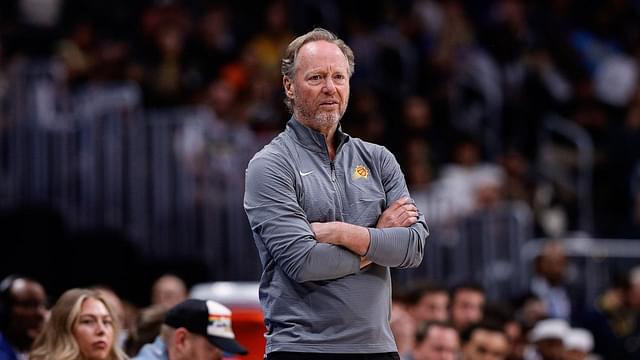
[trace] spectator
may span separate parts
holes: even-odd
[[[56,303],[52,309],[51,318],[47,323],[43,331],[35,341],[30,356],[30,360],[68,360],[79,359],[102,360],[126,360],[126,356],[116,344],[116,340],[118,336],[119,326],[116,316],[107,300],[98,292],[86,289],[72,289],[65,292]]]
[[[287,24],[288,16],[286,2],[281,0],[275,0],[270,2],[266,5],[263,30],[257,33],[258,34],[247,43],[247,49],[257,56],[258,73],[268,76],[279,84],[280,80],[277,75],[280,65],[280,60],[287,46],[294,36]]]
[[[566,321],[561,319],[547,319],[539,321],[529,334],[529,339],[533,346],[527,353],[525,357],[527,360],[531,359],[540,360],[563,360],[564,352],[563,339],[568,333],[570,328]]]
[[[531,291],[543,301],[550,317],[564,319],[569,321],[571,313],[571,302],[569,293],[565,285],[565,276],[567,268],[567,260],[564,247],[558,242],[553,241],[545,243],[535,261],[535,274],[531,281]]]
[[[453,326],[445,322],[437,321],[424,321],[419,326],[416,333],[416,345],[410,356],[403,359],[408,360],[453,360],[458,358],[460,351],[460,341],[458,333]]]
[[[512,319],[504,323],[504,330],[508,340],[509,346],[509,353],[507,357],[508,360],[523,360],[527,343],[525,333],[525,329],[522,323],[516,320]]]
[[[158,278],[154,283],[152,287],[152,296],[151,301],[152,305],[159,305],[169,309],[181,302],[187,299],[187,288],[185,282],[180,278],[171,274],[165,274]]]
[[[589,357],[593,348],[594,342],[593,335],[587,330],[579,328],[572,328],[563,339],[563,342],[565,350],[565,356],[566,360],[587,360]]]
[[[457,286],[451,291],[450,319],[456,330],[461,331],[472,324],[480,321],[483,317],[483,309],[486,299],[484,290],[480,285],[472,283],[464,283]]]
[[[199,17],[195,26],[194,42],[189,49],[197,64],[198,77],[206,84],[217,78],[223,66],[227,63],[232,61],[238,47],[236,36],[230,26],[233,20],[232,14],[225,5],[217,4],[209,4]]]
[[[151,45],[141,64],[136,65],[142,73],[141,79],[145,92],[145,104],[151,107],[159,107],[182,104],[189,101],[195,86],[202,84],[195,84],[187,74],[191,71],[191,65],[187,59],[186,46],[187,35],[191,25],[191,20],[180,6],[174,5],[149,7],[143,16],[144,31],[148,37],[146,44]]]
[[[193,299],[188,299],[172,308],[167,313],[159,335],[152,344],[145,345],[133,360],[222,360],[224,352],[235,354],[244,354],[248,352],[235,339],[231,323],[231,310],[217,302]]]
[[[106,286],[100,285],[89,288],[99,293],[108,303],[113,311],[113,313],[120,326],[120,331],[119,338],[116,339],[116,344],[122,348],[125,340],[128,337],[129,323],[130,322],[126,315],[125,309],[123,303],[121,299],[115,292],[115,291]]]
[[[403,296],[398,296],[396,291],[394,289],[393,293],[391,311],[390,325],[396,344],[399,353],[401,357],[406,354],[410,354],[414,346],[416,327],[416,323],[407,310],[407,305]]]
[[[136,322],[125,343],[125,351],[130,356],[135,356],[143,346],[154,341],[155,338],[160,334],[160,330],[166,316],[167,308],[161,305],[154,305],[141,310]]]
[[[443,166],[437,185],[442,197],[450,204],[454,218],[468,215],[482,209],[494,208],[502,199],[502,190],[504,178],[504,171],[496,164],[481,161],[481,151],[478,142],[469,136],[463,136],[455,145],[453,152],[453,163]]]
[[[435,283],[424,283],[417,286],[407,294],[406,299],[408,306],[408,311],[411,315],[416,323],[435,320],[438,321],[447,321],[449,317],[448,311],[449,303],[449,294],[445,288]]]
[[[598,301],[594,309],[588,309],[584,317],[580,320],[580,325],[592,332],[595,340],[595,352],[607,359],[623,360],[640,358],[640,344],[636,341],[640,336],[640,265],[631,269],[619,285],[608,290]]]
[[[500,326],[487,322],[481,322],[472,325],[464,330],[461,334],[463,357],[466,360],[503,360],[507,358],[509,351],[509,344],[507,336]]]
[[[484,308],[483,322],[493,323],[500,326],[503,330],[507,338],[509,345],[507,360],[521,360],[524,358],[524,354],[527,343],[526,339],[524,326],[522,322],[518,321],[512,308],[508,304],[500,303],[489,303]]]
[[[58,45],[57,54],[65,65],[67,77],[67,82],[71,85],[79,84],[87,80],[90,72],[95,64],[94,54],[95,50],[95,30],[92,24],[86,21],[80,21],[72,25],[72,26],[66,38],[62,39]]]
[[[526,328],[531,328],[539,321],[549,317],[545,303],[536,295],[530,292],[522,295],[513,302],[516,309],[516,317]]]
[[[42,331],[48,314],[46,293],[42,285],[34,279],[17,275],[9,275],[0,284],[0,360],[14,360],[25,359],[35,339]]]

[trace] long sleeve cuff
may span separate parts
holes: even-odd
[[[394,267],[401,266],[407,262],[408,249],[407,242],[411,240],[410,228],[395,227],[397,228],[387,228],[383,229],[369,228],[370,238],[370,245],[365,257],[375,263],[380,265]]]
[[[360,268],[360,257],[345,249],[329,244],[317,244],[311,251],[307,257],[303,267],[293,278],[297,281],[301,282],[308,281],[331,280],[358,272]]]

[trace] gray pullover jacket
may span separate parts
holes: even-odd
[[[247,168],[244,205],[263,267],[259,295],[264,312],[267,331],[267,353],[275,351],[339,353],[373,353],[397,351],[389,324],[391,296],[390,267],[405,268],[418,266],[423,258],[428,229],[423,216],[410,227],[375,229],[379,215],[395,200],[409,195],[403,175],[395,158],[386,148],[351,137],[337,129],[339,143],[334,161],[330,161],[323,135],[303,125],[292,118],[283,132],[254,156]],[[360,256],[342,247],[316,241],[309,223],[339,221],[369,228],[371,242],[365,257],[374,263],[360,270]]]

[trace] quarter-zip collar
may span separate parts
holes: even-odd
[[[302,146],[311,151],[323,154],[328,157],[328,150],[325,138],[323,134],[304,125],[292,116],[287,125],[286,130],[293,139]],[[340,149],[349,139],[349,135],[341,131],[341,126],[339,123],[335,133],[338,140],[336,151],[336,156]]]

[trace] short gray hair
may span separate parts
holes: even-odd
[[[350,47],[346,43],[331,32],[322,28],[315,28],[312,30],[294,39],[288,46],[281,62],[281,74],[291,79],[293,79],[295,75],[297,63],[296,59],[299,51],[306,43],[317,41],[326,41],[335,45],[340,49],[345,56],[348,62],[348,76],[351,77],[354,72],[355,66],[354,54]],[[291,99],[285,96],[285,100],[284,101],[291,113],[293,110],[293,103]]]

